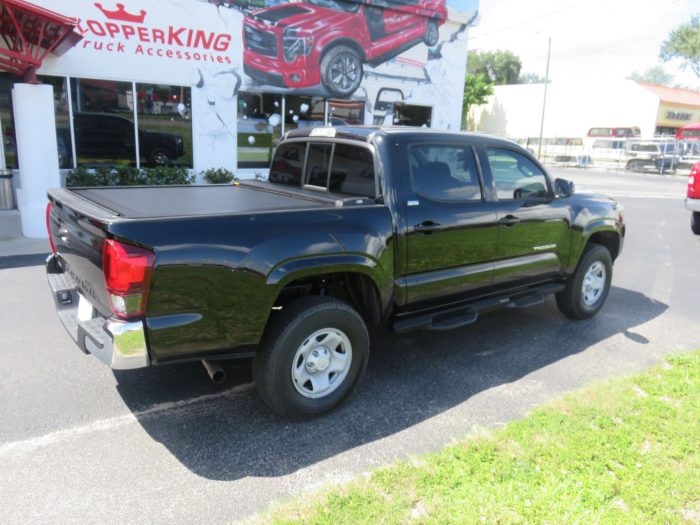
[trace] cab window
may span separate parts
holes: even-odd
[[[475,160],[471,147],[467,146],[427,144],[409,146],[409,161],[412,189],[417,194],[435,201],[452,202],[481,201],[482,193]]]
[[[288,143],[281,146],[276,150],[269,174],[269,181],[275,183],[301,187],[302,171],[305,158],[306,148],[306,143]]]
[[[486,148],[487,155],[498,200],[516,200],[548,197],[547,179],[542,170],[523,154],[508,149],[496,148]]]

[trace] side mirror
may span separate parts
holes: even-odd
[[[557,197],[563,198],[567,198],[573,195],[575,191],[575,186],[574,182],[564,179],[557,178],[555,181],[555,193]]]

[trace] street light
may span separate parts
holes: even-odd
[[[544,92],[542,109],[540,129],[538,151],[538,159],[542,160],[541,159],[541,152],[543,136],[543,129],[545,116],[545,112],[547,93],[547,88],[549,80],[549,72],[551,49],[551,35],[548,39],[548,49],[546,67],[546,71],[544,87]]]

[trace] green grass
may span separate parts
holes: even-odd
[[[277,523],[348,524],[460,523],[635,524],[700,523],[700,352],[669,358],[663,365],[637,376],[593,385],[540,408],[524,419],[510,423],[504,429],[479,435],[430,455],[374,471],[370,476],[272,511],[263,520]]]

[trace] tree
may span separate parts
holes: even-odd
[[[469,76],[483,75],[495,85],[514,84],[518,82],[522,65],[520,58],[510,51],[468,51],[467,72]]]
[[[462,127],[464,131],[467,127],[467,116],[471,106],[484,104],[489,96],[493,94],[493,84],[485,75],[481,74],[473,75],[467,74],[465,80],[463,98]]]
[[[700,16],[694,16],[689,23],[683,24],[672,30],[668,37],[662,44],[660,52],[660,58],[665,62],[674,59],[680,59],[684,61],[683,68],[690,66],[696,75],[700,78]]]
[[[634,72],[629,76],[629,79],[641,82],[666,86],[670,86],[673,80],[673,76],[664,70],[663,66],[656,66],[646,70],[642,73]]]

